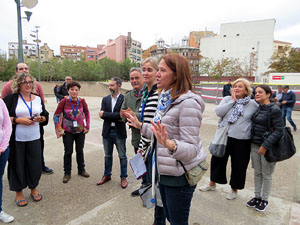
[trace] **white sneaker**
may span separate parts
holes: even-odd
[[[4,223],[9,223],[15,220],[16,219],[12,216],[11,216],[3,211],[1,211],[0,216],[0,221],[2,221]]]
[[[210,191],[215,191],[216,189],[216,185],[212,186],[208,184],[209,185],[206,185],[202,186],[198,189],[203,192]]]
[[[229,200],[232,200],[237,198],[237,192],[234,192],[232,189],[230,194],[229,192],[229,194],[225,197]]]

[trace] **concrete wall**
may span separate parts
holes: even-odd
[[[218,103],[223,99],[222,94],[223,86],[227,83],[220,83],[219,86],[215,83],[203,83],[200,85],[196,85],[195,88],[195,92],[201,96],[205,102],[210,103]],[[295,111],[296,110],[300,110],[300,85],[289,85],[291,91],[292,89],[296,95]],[[269,85],[272,89],[273,91],[277,90],[277,85]]]
[[[102,97],[110,94],[107,83],[103,82],[80,82],[81,85],[80,96],[87,96]],[[57,83],[51,82],[41,82],[41,85],[43,89],[45,96],[54,96],[54,88]],[[130,83],[125,83],[125,81],[122,87],[121,93],[125,95],[126,91],[131,89],[131,87]],[[2,91],[2,88],[6,82],[0,82],[0,87]],[[63,82],[62,83],[58,83],[59,85],[63,84]]]

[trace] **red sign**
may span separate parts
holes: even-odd
[[[272,80],[282,80],[286,77],[283,76],[272,76]]]

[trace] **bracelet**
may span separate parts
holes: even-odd
[[[17,117],[13,117],[13,124],[17,124],[16,121]]]

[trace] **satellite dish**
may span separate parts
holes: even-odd
[[[30,9],[36,6],[38,2],[38,0],[22,0],[21,4],[23,5],[21,6],[25,6],[25,7]]]

